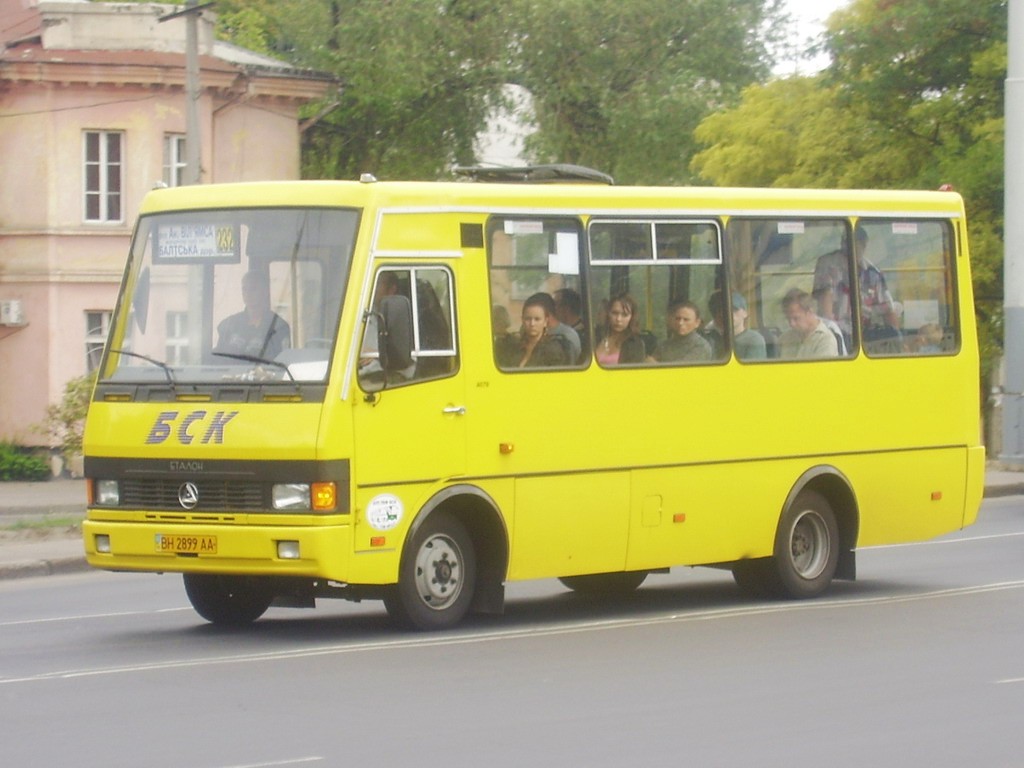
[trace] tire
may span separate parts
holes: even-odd
[[[648,571],[633,571],[631,572],[619,572],[571,576],[558,578],[560,582],[569,589],[580,594],[592,597],[621,597],[632,593],[642,584],[648,575]]]
[[[215,625],[230,626],[242,626],[250,624],[262,616],[275,598],[267,580],[258,577],[187,573],[183,575],[186,594],[193,607],[200,616]]]
[[[748,595],[760,597],[777,597],[803,599],[817,596],[827,589],[834,577],[838,563],[839,551],[839,535],[837,522],[829,502],[815,490],[805,490],[800,492],[781,517],[774,544],[774,555],[770,558],[740,561],[733,566],[732,572],[737,585]]]
[[[461,522],[447,512],[439,511],[431,514],[416,531],[403,553],[400,565],[398,584],[393,587],[385,598],[385,605],[389,614],[397,623],[408,628],[430,631],[453,627],[465,616],[473,600],[476,578],[476,557],[471,538]]]

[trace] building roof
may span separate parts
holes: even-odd
[[[98,85],[103,84],[185,87],[184,29],[160,24],[160,17],[180,6],[58,2],[44,2],[27,9],[16,9],[17,0],[0,0],[0,40],[5,45],[0,55],[0,81]],[[205,89],[234,92],[243,91],[249,95],[311,100],[321,98],[339,84],[331,74],[297,67],[284,61],[212,38],[212,20],[203,17],[200,29],[199,54],[200,81]]]

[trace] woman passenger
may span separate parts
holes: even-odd
[[[548,294],[538,293],[529,297],[523,305],[522,314],[522,325],[518,349],[512,367],[525,368],[559,366],[569,364],[567,351],[560,341],[546,333],[553,314],[552,307],[553,301]]]
[[[600,341],[596,346],[595,352],[598,362],[603,366],[631,363],[642,363],[646,355],[644,343],[638,332],[639,319],[635,300],[627,294],[623,293],[612,298],[609,302],[604,323],[599,332]]]
[[[668,337],[660,343],[653,356],[656,361],[663,363],[690,361],[706,361],[712,358],[711,344],[697,332],[701,325],[700,309],[693,303],[688,301],[676,301],[669,305],[667,315]]]

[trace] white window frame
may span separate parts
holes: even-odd
[[[103,349],[107,340],[112,314],[111,310],[85,310],[85,360],[87,374],[99,368],[102,357]]]
[[[82,154],[83,166],[83,220],[88,223],[122,223],[124,219],[124,166],[125,148],[124,131],[85,130],[83,134]],[[93,136],[97,136],[97,157],[90,157],[89,139]],[[111,138],[117,138],[118,158],[112,158],[109,150]],[[95,179],[90,180],[90,171],[94,171]],[[93,214],[90,210],[90,202],[96,210]]]
[[[188,313],[184,311],[168,310],[166,316],[167,324],[166,353],[166,360],[169,365],[176,366],[185,365],[187,358],[187,352],[189,347],[188,322]]]
[[[169,188],[185,185],[185,172],[187,168],[186,139],[185,134],[168,133],[164,134],[163,156],[163,181]]]

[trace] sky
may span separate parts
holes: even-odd
[[[797,51],[805,49],[808,40],[821,34],[824,28],[824,23],[832,12],[849,4],[852,0],[785,0],[786,9],[796,20],[793,43]],[[812,61],[780,62],[776,69],[776,73],[782,75],[798,73],[809,74],[824,68],[828,62],[826,58]]]

